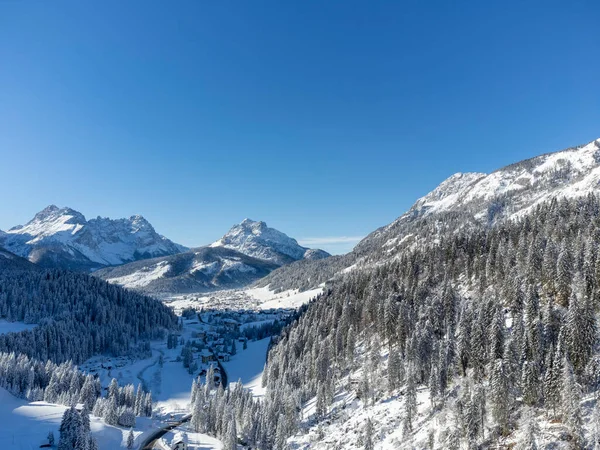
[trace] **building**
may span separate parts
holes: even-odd
[[[187,434],[182,432],[176,432],[171,442],[170,447],[171,450],[187,450],[188,446],[188,443]]]
[[[230,319],[224,319],[223,322],[224,325],[231,330],[235,331],[239,330],[240,324],[236,320]]]
[[[200,356],[203,364],[206,364],[210,362],[215,361],[215,357],[213,353],[209,350],[208,349],[204,349],[200,352]]]

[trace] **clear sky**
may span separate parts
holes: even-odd
[[[172,1],[14,1],[0,2],[0,230],[23,223],[48,204],[73,207],[89,217],[144,215],[160,233],[189,247],[209,243],[245,217],[263,221],[300,240],[336,252],[349,250],[356,239],[393,220],[450,174],[461,171],[490,171],[521,159],[600,138],[600,1],[314,1],[210,0]]]

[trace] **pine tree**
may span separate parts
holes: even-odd
[[[135,439],[133,431],[133,429],[131,429],[128,435],[127,442],[127,449],[133,449],[134,447],[134,443]]]
[[[58,450],[70,450],[74,447],[75,431],[73,423],[74,419],[75,409],[72,407],[64,411],[59,430],[60,435],[59,439]]]
[[[48,443],[50,446],[54,446],[55,440],[54,432],[52,431],[50,431],[47,436]]]
[[[114,378],[112,378],[111,382],[108,388],[107,398],[110,399],[114,399],[118,400],[119,396],[119,390],[118,381]]]
[[[237,450],[237,429],[235,417],[232,413],[228,421],[228,425],[226,438],[224,444],[223,450]]]
[[[373,426],[372,422],[370,418],[368,418],[365,425],[364,430],[364,450],[374,450],[373,436],[374,434]]]
[[[404,411],[403,432],[404,436],[408,436],[413,430],[413,422],[417,414],[417,397],[414,370],[411,363],[409,364],[406,371],[406,383],[405,396]]]
[[[389,350],[387,370],[388,390],[392,391],[396,389],[400,386],[401,380],[401,364],[400,356],[395,346],[391,346]]]
[[[562,392],[561,407],[561,414],[564,422],[569,428],[572,436],[575,443],[582,444],[583,439],[582,432],[582,423],[580,403],[581,395],[579,387],[576,382],[571,364],[566,357],[563,362]]]
[[[573,259],[565,241],[562,246],[556,264],[556,283],[557,297],[560,304],[564,306],[568,305],[569,298],[571,294],[571,286],[573,270]]]
[[[89,434],[91,428],[90,421],[90,417],[89,412],[86,406],[84,405],[80,415],[84,431]]]
[[[594,347],[597,341],[597,327],[594,309],[592,304],[589,298],[581,299],[573,295],[570,300],[565,325],[565,339],[567,354],[573,365],[576,374],[582,374],[592,355]]]
[[[524,424],[523,428],[524,428],[521,438],[517,445],[517,450],[537,450],[538,448],[536,441],[536,436],[539,432],[535,418],[532,411],[526,411],[525,416]]]
[[[196,395],[195,401],[192,405],[192,414],[191,423],[192,429],[196,432],[201,432],[205,430],[205,422],[206,420],[204,410],[204,398],[200,395]]]
[[[79,402],[84,404],[88,410],[92,410],[95,403],[96,398],[96,394],[93,377],[90,375],[86,377],[86,378],[82,388],[80,392]]]
[[[141,382],[138,386],[135,399],[134,406],[134,411],[137,417],[143,415],[143,406],[144,394],[142,390],[142,385]]]
[[[502,435],[506,435],[508,432],[509,419],[510,413],[510,393],[508,383],[508,378],[506,373],[504,361],[501,359],[497,359],[494,363],[490,377],[490,389],[491,411],[494,419],[499,428]]]

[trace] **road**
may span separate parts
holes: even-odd
[[[162,428],[156,430],[153,434],[149,436],[143,441],[139,447],[140,450],[154,450],[156,444],[158,440],[162,438],[165,434],[174,429],[191,420],[191,414],[187,414],[189,415],[183,417],[181,421],[173,422],[168,424]],[[224,368],[218,360],[217,363],[221,370],[221,381],[225,389],[228,385],[228,379],[227,374]]]
[[[225,369],[219,360],[217,360],[218,367],[220,368],[221,372],[221,385],[222,385],[224,389],[226,389],[228,385],[228,378],[227,373]]]
[[[155,445],[158,440],[162,438],[165,434],[174,429],[187,422],[191,420],[191,414],[183,417],[181,421],[169,423],[169,424],[162,428],[157,430],[151,435],[146,438],[144,442],[142,442],[140,446],[140,450],[153,450]]]

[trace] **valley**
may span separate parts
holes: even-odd
[[[330,256],[301,247],[296,241],[260,222],[245,220],[212,245],[101,269],[90,274],[52,271],[5,251],[0,286],[0,350],[22,349],[32,359],[21,362],[12,354],[0,354],[0,386],[8,399],[0,414],[17,425],[0,442],[8,449],[47,442],[49,430],[58,435],[61,418],[70,405],[92,405],[90,435],[100,450],[116,448],[166,448],[182,438],[190,450],[259,448],[263,450],[395,449],[525,448],[528,441],[553,449],[586,448],[600,441],[598,323],[600,198],[595,188],[600,159],[600,143],[596,142],[511,165],[490,174],[459,174],[452,176],[392,223],[374,231],[345,256]],[[64,326],[76,327],[86,322],[95,332],[76,331],[86,345],[77,345]],[[61,345],[29,345],[57,332]],[[47,354],[62,365],[45,366],[35,359]],[[49,217],[64,213],[51,208]],[[24,428],[36,429],[25,437]]]
[[[0,450],[600,450],[600,26],[600,2],[446,1],[143,1],[0,1]]]

